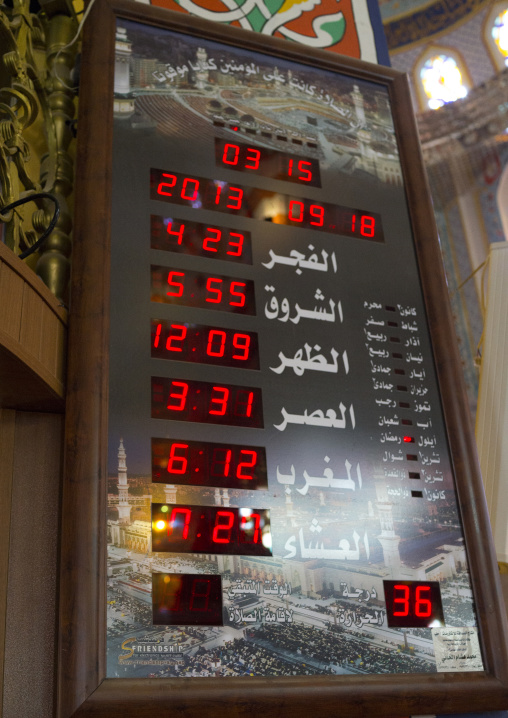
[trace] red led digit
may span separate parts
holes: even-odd
[[[194,579],[191,591],[189,606],[189,611],[206,612],[209,606],[209,601],[211,590],[211,581],[208,579],[198,578]],[[206,588],[204,593],[198,592],[197,587],[200,585],[206,584]],[[196,599],[205,599],[204,607],[202,601]]]
[[[430,617],[432,613],[432,605],[431,601],[427,598],[422,598],[421,596],[423,592],[431,592],[431,588],[428,586],[417,586],[415,593],[415,615],[418,617]]]
[[[166,350],[173,351],[181,352],[184,350],[182,348],[173,345],[174,342],[183,341],[187,333],[187,328],[183,325],[171,325],[171,330],[172,334],[168,338],[166,344]],[[174,329],[177,333],[173,332]]]
[[[223,163],[231,165],[235,165],[238,163],[238,159],[240,150],[239,146],[230,144],[226,144],[224,147],[223,155],[222,159]],[[233,150],[233,156],[231,157],[230,149]]]
[[[225,477],[229,476],[232,452],[231,450],[224,449],[214,449],[211,467],[211,472],[212,476],[218,476]],[[225,454],[224,458],[220,458],[221,454]],[[218,470],[215,469],[219,466]]]
[[[234,287],[241,287],[245,288],[246,286],[245,282],[232,282],[230,286],[230,293],[232,296],[239,297],[239,301],[235,302],[231,301],[229,302],[230,306],[236,306],[241,307],[245,306],[246,298],[245,294],[239,291],[234,291]]]
[[[217,184],[216,187],[216,194],[214,202],[217,206],[220,202],[220,198],[222,190],[222,186],[219,184]]]
[[[159,344],[159,341],[162,328],[162,324],[160,323],[157,325],[156,334],[154,338],[154,347],[157,348]]]
[[[252,412],[252,408],[254,396],[254,392],[250,392],[245,390],[238,390],[234,410],[234,415],[237,416],[250,417]],[[239,413],[240,407],[244,407],[243,413]],[[246,399],[243,399],[244,395],[247,395]]]
[[[356,215],[353,214],[352,219],[351,231],[354,232],[355,232],[356,220]]]
[[[230,511],[218,511],[216,517],[216,521],[212,536],[212,541],[216,543],[230,543],[231,539],[231,531],[233,527],[235,519],[234,513]],[[227,536],[219,536],[219,532],[227,530]],[[226,519],[224,523],[218,522],[222,518]]]
[[[318,221],[310,221],[310,224],[316,226],[323,226],[324,216],[324,207],[317,205],[310,205],[310,215]]]
[[[209,246],[209,242],[219,242],[221,238],[221,230],[213,228],[207,228],[207,232],[211,233],[214,232],[218,235],[214,238],[208,236],[204,238],[203,243],[203,249],[208,251],[217,252],[217,247]]]
[[[198,198],[199,181],[194,179],[189,178],[185,178],[183,184],[181,194],[181,198],[185,200],[194,201]],[[194,183],[194,188],[191,196],[186,196],[187,187],[192,183]]]
[[[181,579],[167,576],[168,580],[163,583],[162,604],[165,608],[171,611],[178,611],[180,607],[181,591]]]
[[[298,169],[301,174],[299,175],[298,179],[304,181],[312,181],[312,172],[304,167],[305,164],[312,168],[311,162],[300,160],[298,163]]]
[[[237,248],[236,252],[231,251],[227,251],[227,255],[237,256],[241,256],[242,252],[244,237],[242,234],[234,232],[230,232],[230,236],[239,238],[239,242],[235,242],[229,241],[228,246]]]
[[[288,173],[287,173],[289,177],[292,176],[293,167],[293,163],[294,163],[293,159],[289,159],[288,164]]]
[[[236,333],[233,335],[233,339],[232,343],[234,348],[242,351],[242,354],[233,354],[232,357],[234,359],[243,360],[247,360],[249,356],[249,350],[251,339],[249,335]]]
[[[217,283],[222,284],[222,279],[217,278],[209,277],[206,283],[206,288],[208,292],[213,292],[216,296],[215,298],[209,297],[206,298],[206,301],[212,303],[220,303],[222,298],[222,290],[213,287],[211,283]]]
[[[373,237],[375,233],[375,218],[371,216],[364,216],[361,218],[360,229],[360,234],[365,237]]]
[[[218,330],[211,330],[208,336],[208,340],[206,352],[209,356],[221,357],[224,356],[225,347],[226,339],[226,332]],[[215,341],[218,336],[219,346],[216,352],[212,349],[214,341]]]
[[[217,387],[213,386],[213,391],[222,392],[222,397],[211,397],[210,402],[210,408],[214,404],[218,404],[219,408],[215,409],[209,408],[209,414],[222,416],[225,415],[227,408],[227,403],[229,395],[229,389],[222,387]]]
[[[157,194],[168,196],[172,196],[172,192],[163,191],[161,187],[167,187],[172,188],[176,185],[177,181],[177,177],[171,174],[163,173],[161,177],[170,178],[172,182],[160,182],[157,189]]]
[[[295,201],[291,200],[289,203],[288,219],[292,221],[303,222],[304,208],[303,202]],[[293,216],[294,212],[292,211],[296,208],[298,211],[298,216]]]
[[[167,471],[173,474],[185,474],[187,469],[187,463],[188,465],[187,456],[188,444],[176,443],[172,444],[168,460]],[[184,456],[176,456],[175,452],[180,449],[184,451]]]
[[[168,526],[168,537],[172,536],[173,532],[175,528],[182,528],[182,539],[187,539],[188,537],[190,520],[191,520],[191,510],[186,508],[180,508],[176,507],[172,509]],[[182,514],[184,517],[183,525],[177,521],[178,514]]]
[[[260,156],[261,154],[259,150],[252,148],[248,148],[246,157],[245,168],[250,169],[259,169],[259,164]],[[247,160],[254,162],[252,165],[247,164]],[[249,153],[252,153],[252,156],[249,156]]]
[[[409,600],[410,590],[408,586],[401,584],[399,584],[394,586],[394,597],[393,602],[395,608],[395,604],[401,604],[401,610],[393,612],[393,616],[409,616]],[[396,597],[395,592],[399,590],[403,592],[403,597]]]
[[[243,193],[243,189],[235,187],[229,187],[230,191],[228,199],[232,202],[226,205],[227,208],[236,209],[241,209],[242,203]],[[232,196],[232,193],[236,193],[236,196]]]
[[[164,388],[162,384],[157,383],[153,383],[152,389],[153,395],[153,401],[156,403],[162,403],[164,400],[164,396],[163,392]]]
[[[172,381],[172,387],[181,387],[183,391],[170,393],[169,399],[175,399],[179,400],[178,404],[174,406],[169,404],[168,402],[167,409],[177,411],[183,411],[185,406],[189,385],[184,382]]]
[[[240,452],[240,459],[244,455],[251,455],[251,461],[243,461],[238,464],[236,473],[236,477],[240,479],[251,480],[256,477],[253,475],[246,475],[241,472],[245,468],[252,468],[256,465],[257,457],[257,452],[250,450],[246,450],[242,449]]]
[[[241,521],[241,529],[245,530],[245,533],[251,533],[252,529],[249,525],[251,521],[254,521],[253,534],[252,541],[248,541],[255,544],[260,542],[261,535],[260,526],[260,514],[253,513],[248,516],[242,516]]]
[[[178,242],[176,243],[180,245],[182,244],[183,234],[185,226],[184,224],[181,224],[179,229],[178,231],[174,231],[172,230],[173,222],[169,222],[167,228],[167,232],[169,235],[173,235],[178,237]]]
[[[167,281],[169,286],[177,288],[177,291],[173,292],[168,291],[166,292],[167,296],[181,297],[183,295],[184,287],[183,283],[173,281],[174,277],[185,277],[185,274],[181,272],[171,271],[170,270]]]

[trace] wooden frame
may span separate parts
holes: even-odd
[[[97,0],[85,29],[81,83],[71,315],[70,322],[66,438],[61,549],[60,628],[58,683],[58,717],[103,716],[125,718],[172,714],[175,710],[182,716],[258,716],[261,711],[285,717],[338,715],[357,716],[375,714],[382,716],[502,709],[508,705],[508,634],[473,435],[462,383],[458,352],[451,338],[454,333],[435,227],[430,220],[432,209],[413,116],[396,112],[395,118],[417,251],[465,533],[486,671],[474,673],[443,673],[420,675],[265,678],[135,679],[105,679],[105,635],[106,477],[110,204],[113,113],[112,108],[115,35],[115,19],[119,17],[193,34],[333,70],[344,70],[356,77],[373,81],[389,88],[392,106],[410,107],[409,88],[405,76],[395,71],[311,49],[229,27],[204,22],[128,0]]]

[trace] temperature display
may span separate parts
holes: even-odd
[[[222,601],[222,584],[220,575],[178,574],[152,573],[152,591],[153,625],[218,626],[223,626]]]
[[[256,174],[276,179],[317,187],[321,187],[319,164],[317,159],[286,153],[273,149],[215,138],[215,152],[216,164],[222,167],[252,174]]]
[[[151,248],[178,253],[236,262],[252,264],[251,236],[249,231],[241,231],[221,226],[205,224],[182,219],[151,215]]]
[[[266,454],[263,447],[174,439],[152,438],[152,481],[156,483],[166,483],[186,485],[252,490],[268,488],[267,483]]]
[[[269,509],[210,507],[153,503],[152,508],[152,548],[153,552],[203,553],[229,555],[251,555],[272,556]]]
[[[256,333],[195,324],[172,323],[162,320],[155,320],[151,319],[151,356],[155,358],[169,359],[188,362],[252,369],[259,369],[258,338]]]
[[[152,265],[151,270],[151,301],[156,302],[218,310],[241,314],[256,315],[254,288],[254,283],[250,280],[236,278],[214,274],[206,274],[189,270],[184,270]]]
[[[255,428],[264,428],[261,389],[258,388],[189,380],[179,380],[161,377],[151,377],[151,418],[168,419],[225,425],[232,425]]]
[[[208,179],[175,172],[167,172],[157,169],[151,169],[150,175],[151,179],[150,194],[151,198],[200,209],[215,210],[266,221],[341,235],[378,242],[384,242],[381,217],[378,213],[368,212],[328,203],[319,203],[313,200],[292,196],[251,187],[229,184],[224,181]]]
[[[388,627],[437,627],[445,625],[444,620],[439,582],[397,581],[383,581],[384,587]]]

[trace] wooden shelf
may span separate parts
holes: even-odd
[[[6,246],[0,243],[0,407],[21,410],[63,412],[65,403],[65,366],[67,323],[67,311],[37,276]]]

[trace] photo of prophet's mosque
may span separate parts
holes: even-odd
[[[435,672],[431,629],[388,629],[385,620],[383,581],[396,576],[402,580],[440,580],[446,622],[455,625],[475,625],[464,545],[454,528],[442,526],[433,532],[405,542],[398,534],[387,490],[378,489],[377,502],[369,507],[376,544],[370,547],[369,558],[350,564],[318,560],[299,560],[268,557],[156,554],[151,553],[150,493],[155,485],[137,477],[135,493],[130,493],[126,447],[120,438],[117,475],[109,478],[108,515],[108,639],[111,675],[172,675],[237,675],[244,655],[263,664],[271,659],[275,675],[309,672],[361,673],[379,671],[380,661],[394,661],[398,672]],[[152,626],[151,573],[168,571],[223,574],[224,627],[196,628]],[[155,499],[171,504],[189,501],[186,488],[167,484],[155,488],[163,494]],[[229,506],[235,491],[212,489],[215,506]],[[290,499],[284,506],[287,525],[298,529],[299,515]],[[135,645],[139,654],[126,658],[122,651]],[[315,644],[314,659],[306,653],[308,640]]]

